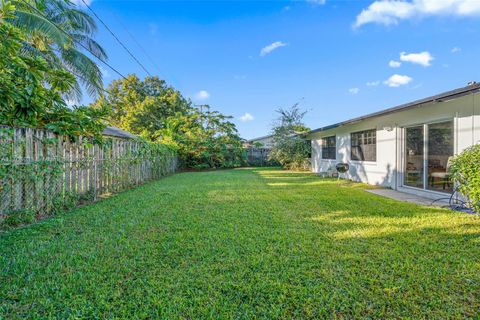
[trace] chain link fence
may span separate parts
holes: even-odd
[[[42,216],[69,209],[78,204],[96,200],[99,197],[129,189],[150,180],[154,180],[175,172],[178,165],[178,159],[175,152],[166,148],[153,148],[148,144],[134,140],[107,138],[103,144],[93,144],[90,139],[79,138],[74,141],[46,130],[0,127],[0,225],[5,224],[12,225],[30,222]]]

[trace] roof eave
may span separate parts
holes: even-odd
[[[409,109],[419,107],[423,104],[436,101],[441,102],[449,98],[457,97],[473,93],[480,90],[480,83],[475,83],[475,84],[445,92],[436,95],[421,99],[413,101],[409,103],[403,104],[390,108],[348,120],[334,124],[309,131],[304,135],[308,135],[336,128],[343,126],[352,124],[357,123],[364,120],[373,118]]]

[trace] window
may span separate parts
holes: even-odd
[[[371,129],[373,130],[368,130],[359,132],[351,133],[351,160],[368,161],[376,161],[376,129]]]
[[[336,137],[334,136],[328,136],[330,137],[326,137],[322,138],[321,142],[322,146],[322,159],[336,159]]]
[[[404,185],[414,187],[431,190],[451,193],[453,190],[453,186],[451,182],[449,169],[454,152],[454,125],[452,120],[447,122],[433,123],[404,128],[405,143],[404,160]]]

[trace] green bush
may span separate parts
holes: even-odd
[[[450,170],[452,179],[456,185],[459,192],[469,199],[471,206],[476,212],[480,212],[480,143],[465,150],[460,154],[458,155],[452,160]]]
[[[306,112],[299,110],[298,103],[287,109],[280,109],[276,111],[280,116],[276,121],[272,130],[273,134],[273,139],[274,145],[269,155],[269,160],[272,161],[278,162],[283,168],[291,170],[308,170],[310,166],[310,158],[311,146],[309,142],[305,140],[301,133],[307,132],[309,129],[303,124],[303,118]]]
[[[57,214],[63,212],[68,211],[76,207],[78,204],[80,200],[80,196],[72,192],[66,192],[66,193],[62,195],[62,194],[57,197],[53,199],[51,213],[53,214]]]
[[[20,226],[20,225],[32,223],[35,219],[35,212],[32,210],[28,209],[24,209],[22,210],[18,210],[7,212],[4,219],[0,224],[0,229],[4,229],[9,227],[13,227]]]
[[[289,170],[309,170],[310,166],[309,151],[310,153],[310,144],[301,137],[297,136],[292,136],[286,138],[282,140],[278,140],[275,145],[270,154],[269,159],[271,161],[275,161],[281,164],[282,167]]]

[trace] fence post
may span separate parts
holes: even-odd
[[[95,145],[93,147],[93,157],[92,155],[93,163],[94,178],[93,176],[94,183],[93,184],[94,188],[93,192],[94,194],[94,201],[98,200],[97,199],[97,186],[98,182],[97,167],[98,151],[97,153],[98,147],[99,146]]]
[[[102,194],[118,192],[154,179],[160,178],[175,171],[178,164],[178,158],[175,153],[168,150],[160,151],[149,149],[140,142],[133,140],[124,140],[112,138],[109,144],[101,145],[95,144],[90,148],[83,144],[87,138],[80,137],[75,141],[66,136],[57,135],[50,131],[38,129],[11,128],[11,133],[1,134],[0,139],[0,148],[3,152],[0,161],[10,164],[11,172],[0,180],[0,215],[15,210],[32,209],[47,214],[54,210],[57,203],[63,205],[61,200],[66,198],[68,194],[82,195],[87,193],[91,196],[90,200],[96,201]]]

